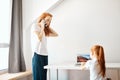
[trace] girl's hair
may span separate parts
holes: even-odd
[[[52,14],[45,12],[43,13],[42,13],[37,22],[38,23],[39,23],[43,20],[48,16],[52,17]],[[47,36],[49,36],[49,33],[51,33],[51,31],[49,27],[51,25],[46,25],[48,26],[44,28],[45,34]]]
[[[104,78],[105,76],[106,69],[105,64],[104,51],[103,47],[99,45],[94,45],[91,49],[91,50],[94,55],[94,52],[96,56],[99,64],[100,66],[100,70],[99,74],[101,74]]]

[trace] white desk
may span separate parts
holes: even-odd
[[[50,73],[50,69],[55,69],[57,72],[57,80],[58,80],[59,75],[58,74],[58,70],[62,69],[69,70],[81,70],[80,67],[80,65],[75,65],[77,64],[70,62],[72,63],[67,63],[57,64],[53,64],[45,66],[44,65],[44,69],[45,69],[49,70],[49,80],[50,80]],[[111,69],[116,68],[114,69],[119,68],[120,68],[120,63],[106,63],[106,68],[113,68]]]

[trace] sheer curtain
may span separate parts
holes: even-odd
[[[9,55],[9,59],[8,72],[11,73],[21,72],[26,71],[26,69],[23,53],[23,35],[22,20],[22,0],[12,0],[12,13],[11,17],[12,15],[11,20],[11,31],[10,42]]]

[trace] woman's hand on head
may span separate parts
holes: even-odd
[[[38,23],[38,24],[43,31],[45,26],[45,21],[43,19],[42,21]]]

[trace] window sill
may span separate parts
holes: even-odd
[[[0,70],[0,75],[4,74],[8,72],[8,69],[2,69],[4,70]]]
[[[26,77],[30,75],[32,75],[32,71],[30,70],[26,70],[28,71],[17,73],[5,73],[0,75],[0,80],[15,80]]]

